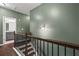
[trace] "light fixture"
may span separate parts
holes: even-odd
[[[41,27],[41,31],[45,31],[44,32],[48,31],[48,26],[47,28],[46,24],[43,24]]]
[[[0,3],[1,6],[6,6],[6,4],[4,3]]]
[[[1,3],[5,6],[7,5],[5,3]]]
[[[46,24],[42,24],[40,27],[39,31],[39,35],[42,37],[47,37],[50,33],[50,29],[48,25]]]
[[[44,32],[45,28],[45,24],[44,23],[41,27],[41,31],[42,29]]]

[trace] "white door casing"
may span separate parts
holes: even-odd
[[[13,29],[14,29],[15,32],[16,32],[16,18],[13,18],[13,17],[6,17],[6,16],[3,16],[3,44],[6,44],[6,24],[8,22],[9,24],[11,24],[10,26],[11,28],[10,28],[10,31],[11,31],[11,29],[12,29],[13,32]],[[15,23],[13,23],[14,25],[11,24],[11,22],[15,22]],[[12,25],[12,27],[11,26]],[[13,27],[13,29],[12,28]],[[14,28],[15,28],[15,29]],[[11,41],[10,42],[11,42]]]

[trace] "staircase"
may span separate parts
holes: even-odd
[[[22,56],[60,56],[61,51],[60,50],[60,46],[64,47],[62,48],[63,50],[62,51],[64,56],[67,56],[67,54],[70,54],[70,56],[79,56],[79,53],[76,51],[79,51],[79,44],[64,42],[66,41],[53,40],[49,39],[45,39],[37,37],[35,37],[31,35],[30,35],[16,34],[15,36],[14,43],[15,45],[14,46],[21,55]],[[66,50],[69,48],[72,50],[70,51]],[[55,53],[54,52],[56,51],[56,55],[54,55]],[[54,49],[55,49],[55,50],[54,51]]]
[[[15,49],[23,56],[35,56],[36,54],[35,50],[31,42],[31,40],[27,40],[27,44],[26,41],[26,39],[21,38],[23,39],[19,40],[21,39],[17,40],[15,38]],[[27,53],[26,50],[26,45],[27,47]],[[21,36],[20,35],[20,37],[21,37]]]

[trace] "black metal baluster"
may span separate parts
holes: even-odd
[[[45,42],[43,40],[43,56],[45,56]]]
[[[66,46],[64,46],[64,54],[66,57]]]
[[[75,56],[75,47],[73,50],[73,56]]]
[[[47,41],[47,56],[49,56],[49,43]]]
[[[58,51],[57,52],[58,57],[59,55],[59,45],[58,43],[57,49]]]
[[[40,57],[41,55],[41,39],[40,41]]]
[[[35,40],[35,50],[36,48],[36,38]]]
[[[31,41],[34,47],[34,40],[31,40]]]
[[[15,38],[16,40],[16,35],[14,30],[14,48],[16,45],[16,41]]]
[[[37,54],[38,52],[38,39],[37,41]]]
[[[16,45],[17,47],[18,43],[17,41],[19,40],[19,39],[18,35],[19,36],[17,33]]]
[[[36,53],[37,53],[37,39],[35,39],[36,41]],[[36,55],[37,55],[37,54],[36,54]]]
[[[36,53],[36,38],[35,40],[35,51]],[[36,55],[37,54],[35,54],[35,55]]]
[[[52,44],[52,57],[53,55],[53,42]]]

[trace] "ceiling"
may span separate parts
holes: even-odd
[[[2,6],[9,9],[20,12],[21,13],[30,15],[30,10],[31,10],[39,6],[40,5],[42,4],[40,3],[0,3],[0,6]]]

